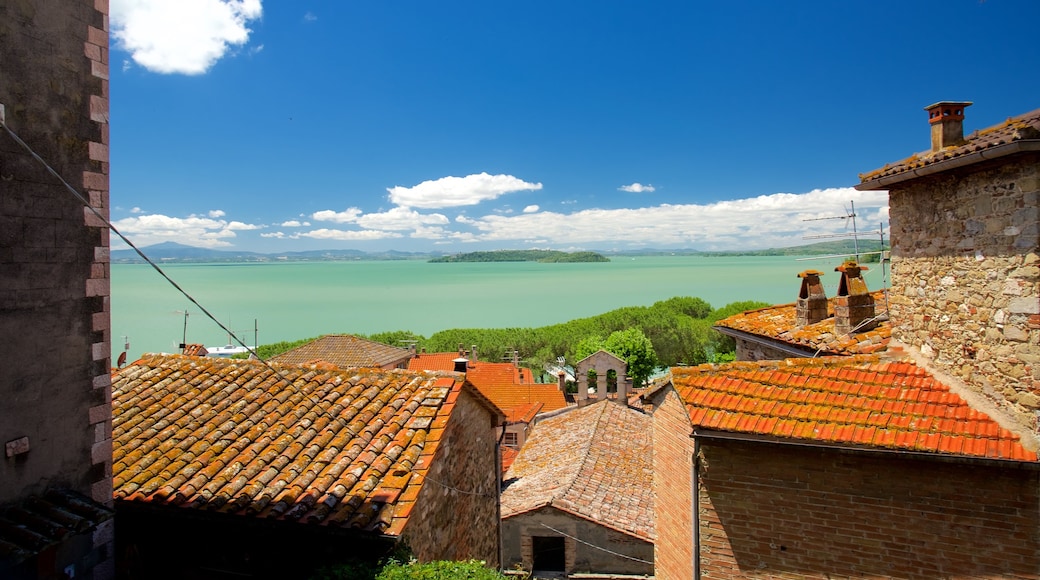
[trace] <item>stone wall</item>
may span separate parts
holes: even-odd
[[[737,337],[735,340],[736,345],[735,356],[735,360],[742,361],[779,360],[793,357],[790,351],[773,348],[756,341],[752,341]]]
[[[481,559],[491,567],[499,566],[499,512],[500,466],[498,457],[497,426],[493,424],[491,411],[466,389],[451,394],[445,405],[455,405],[434,456],[421,455],[419,461],[430,461],[430,467],[412,513],[401,535],[420,561]]]
[[[15,501],[51,488],[70,489],[111,506],[111,447],[109,288],[109,230],[12,138],[0,130],[0,336],[4,336],[4,364],[0,366],[0,438],[6,450],[0,469],[0,503]],[[108,210],[108,0],[13,0],[0,3],[0,102],[4,107],[5,123],[107,218]],[[112,537],[110,523],[94,533],[92,562],[74,568],[78,578],[111,576],[111,559],[104,559]]]
[[[653,456],[653,479],[656,539],[655,544],[655,575],[658,580],[686,580],[694,577],[694,550],[696,543],[694,524],[693,489],[693,469],[694,443],[690,437],[691,426],[686,409],[674,390],[669,387],[658,392],[652,396]]]
[[[1040,578],[1040,471],[1037,466],[995,461],[946,461],[888,453],[855,452],[759,442],[701,440],[698,476],[701,578],[889,578],[929,580],[937,578]]]
[[[533,537],[564,537],[566,573],[654,575],[654,545],[650,542],[551,507],[544,507],[540,509],[515,515],[503,520],[502,528],[503,546],[503,567],[508,570],[520,566],[531,572],[534,562]],[[611,553],[622,554],[627,557],[618,556]]]
[[[990,399],[1027,429],[1037,432],[1040,405],[1040,242],[1040,154],[1019,155],[901,184],[889,192],[892,235],[892,289],[890,295],[894,338],[919,350],[948,374],[965,382],[969,387]]]

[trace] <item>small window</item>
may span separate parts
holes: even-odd
[[[518,434],[514,432],[506,432],[503,441],[504,445],[515,448],[519,447],[518,442]]]

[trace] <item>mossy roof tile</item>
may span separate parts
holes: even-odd
[[[461,376],[444,377],[444,373],[364,368],[330,369],[304,365],[276,364],[175,355],[150,355],[115,373],[113,385],[113,431],[115,463],[113,469],[114,495],[118,500],[167,505],[184,505],[201,510],[388,531],[403,529],[410,508],[396,511],[396,521],[383,509],[403,499],[414,501],[434,454],[426,438],[428,424],[436,417],[446,422],[453,406],[443,404],[450,395],[468,387],[480,399],[480,394],[463,383]],[[427,458],[422,464],[416,463],[421,454]],[[416,418],[426,423],[416,427]]]

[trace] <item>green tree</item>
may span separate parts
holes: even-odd
[[[628,368],[628,374],[632,379],[635,386],[640,386],[646,383],[658,364],[658,359],[652,343],[638,327],[614,332],[605,340],[605,349],[626,361]]]
[[[477,560],[471,560],[463,562],[447,561],[437,561],[426,563],[419,563],[414,561],[407,563],[391,562],[384,567],[375,580],[506,580],[505,576],[499,572],[486,567],[485,563]]]

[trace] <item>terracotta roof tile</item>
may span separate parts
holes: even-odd
[[[343,368],[361,367],[384,368],[404,367],[412,353],[410,350],[387,345],[351,335],[325,335],[310,342],[271,358],[270,361],[291,364],[311,364],[321,361]]]
[[[89,534],[100,524],[112,518],[114,514],[112,510],[77,493],[67,490],[51,490],[44,494],[30,496],[18,501],[0,505],[0,574],[5,578],[10,565],[16,565],[75,535]]]
[[[1037,461],[1037,451],[1024,448],[1018,436],[1003,428],[990,417],[972,408],[948,387],[921,368],[905,362],[884,362],[874,355],[848,356],[672,368],[672,383],[685,403],[695,429],[724,431],[796,439],[840,445],[912,450],[933,453],[1022,461]],[[807,380],[790,380],[796,376]]]
[[[862,183],[911,172],[938,163],[1022,140],[1034,140],[1040,138],[1040,108],[1013,118],[1009,118],[1004,122],[965,136],[965,143],[959,146],[949,147],[934,152],[930,151],[915,154],[907,158],[859,176]]]
[[[807,355],[822,354],[865,354],[885,349],[891,338],[891,328],[887,320],[886,300],[883,290],[871,293],[875,302],[876,315],[884,317],[874,329],[844,337],[834,335],[833,297],[828,300],[828,311],[829,317],[819,322],[801,327],[796,327],[796,304],[792,303],[772,306],[745,312],[715,322],[716,327],[738,331],[763,337],[804,350]],[[803,376],[795,380],[806,380]]]
[[[506,475],[508,485],[502,493],[502,518],[508,517],[549,505],[612,528],[652,541],[655,537],[652,492],[652,429],[650,416],[611,401],[602,401],[540,421]]]
[[[530,405],[539,403],[543,406],[536,413],[554,411],[568,406],[566,399],[556,383],[535,383],[529,369],[518,367],[512,363],[498,363],[479,361],[469,361],[466,373],[467,380],[496,405],[505,412],[512,422],[530,411]],[[454,360],[460,357],[458,353],[423,353],[412,357],[408,364],[409,370],[424,370],[428,371],[441,370],[449,371],[454,369]]]
[[[257,361],[149,355],[115,374],[113,388],[113,467],[114,495],[119,500],[190,507],[194,509],[385,531],[402,530],[409,500],[414,502],[453,405],[445,402],[466,387],[463,381],[433,373],[370,369],[341,370],[300,365],[274,364],[282,378]]]

